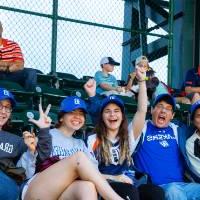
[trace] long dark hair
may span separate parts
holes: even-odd
[[[110,162],[111,164],[111,158],[110,151],[111,143],[107,138],[107,128],[103,120],[102,111],[98,122],[94,129],[95,132],[97,136],[98,144],[97,149],[96,147],[97,158],[98,160],[104,162],[107,166]],[[128,124],[127,119],[124,112],[122,112],[122,120],[118,133],[120,150],[119,163],[121,164],[126,160],[129,166],[131,163],[132,159],[131,159],[129,142],[128,135]]]
[[[61,120],[61,118],[67,113],[65,112],[59,112],[57,116],[57,123],[55,124],[55,128],[60,128],[62,123]]]

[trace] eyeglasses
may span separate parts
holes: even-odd
[[[10,107],[5,106],[1,104],[0,105],[0,110],[3,110],[4,107],[5,111],[5,112],[10,113],[12,112],[12,108]]]
[[[171,106],[163,107],[165,106],[161,104],[157,104],[155,107],[161,110],[165,110],[167,112],[172,112],[172,110],[173,110]]]

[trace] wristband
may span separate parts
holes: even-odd
[[[146,77],[142,80],[138,80],[138,82],[141,82],[149,80],[149,77]]]
[[[6,68],[6,72],[9,73],[10,72],[9,67],[8,65]]]

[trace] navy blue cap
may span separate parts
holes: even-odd
[[[114,66],[119,66],[120,64],[120,63],[115,61],[112,57],[103,57],[100,62],[100,65],[107,64],[116,65]]]
[[[174,96],[173,98],[170,94],[166,93],[163,93],[165,94],[161,94],[156,97],[153,103],[153,107],[161,101],[164,101],[169,104],[172,105],[174,111],[176,107],[176,102]]]
[[[112,103],[117,104],[121,109],[123,113],[125,110],[124,103],[120,98],[115,95],[111,95],[107,97],[102,100],[101,109],[101,113],[105,107],[110,103]]]
[[[69,96],[71,97],[67,97],[61,102],[60,109],[61,112],[71,112],[77,109],[82,109],[86,114],[87,112],[87,110],[86,105],[84,100],[76,96]]]
[[[0,102],[2,100],[6,100],[6,99],[10,100],[12,107],[15,107],[16,106],[16,102],[14,97],[12,93],[4,88],[0,88]]]
[[[195,112],[199,107],[200,109],[200,100],[197,101],[193,104],[192,104],[190,109],[191,119],[193,119]]]

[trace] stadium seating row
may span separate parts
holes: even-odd
[[[84,83],[88,80],[89,76],[86,76],[81,79],[79,79],[75,76],[71,74],[63,73],[50,74],[46,75],[44,74],[38,73],[38,82],[37,86],[34,91],[30,92],[25,91],[23,87],[16,83],[10,81],[0,80],[0,86],[8,89],[14,94],[17,101],[17,106],[13,112],[12,118],[13,130],[10,132],[15,132],[20,135],[22,133],[23,127],[29,125],[28,118],[31,116],[37,119],[38,115],[38,105],[40,101],[45,109],[49,103],[52,105],[50,115],[52,119],[52,126],[56,123],[57,118],[57,114],[59,110],[59,105],[62,100],[67,96],[74,95],[81,97],[86,100],[87,96],[83,88]],[[120,96],[125,103],[126,113],[129,121],[133,116],[136,111],[137,107],[137,102],[130,97],[124,96]],[[184,104],[180,104],[176,112],[176,118],[181,120],[189,124],[189,113],[188,115],[189,106]],[[86,124],[88,127],[92,127],[91,119],[87,116]],[[149,108],[147,118],[150,113],[150,109]]]

